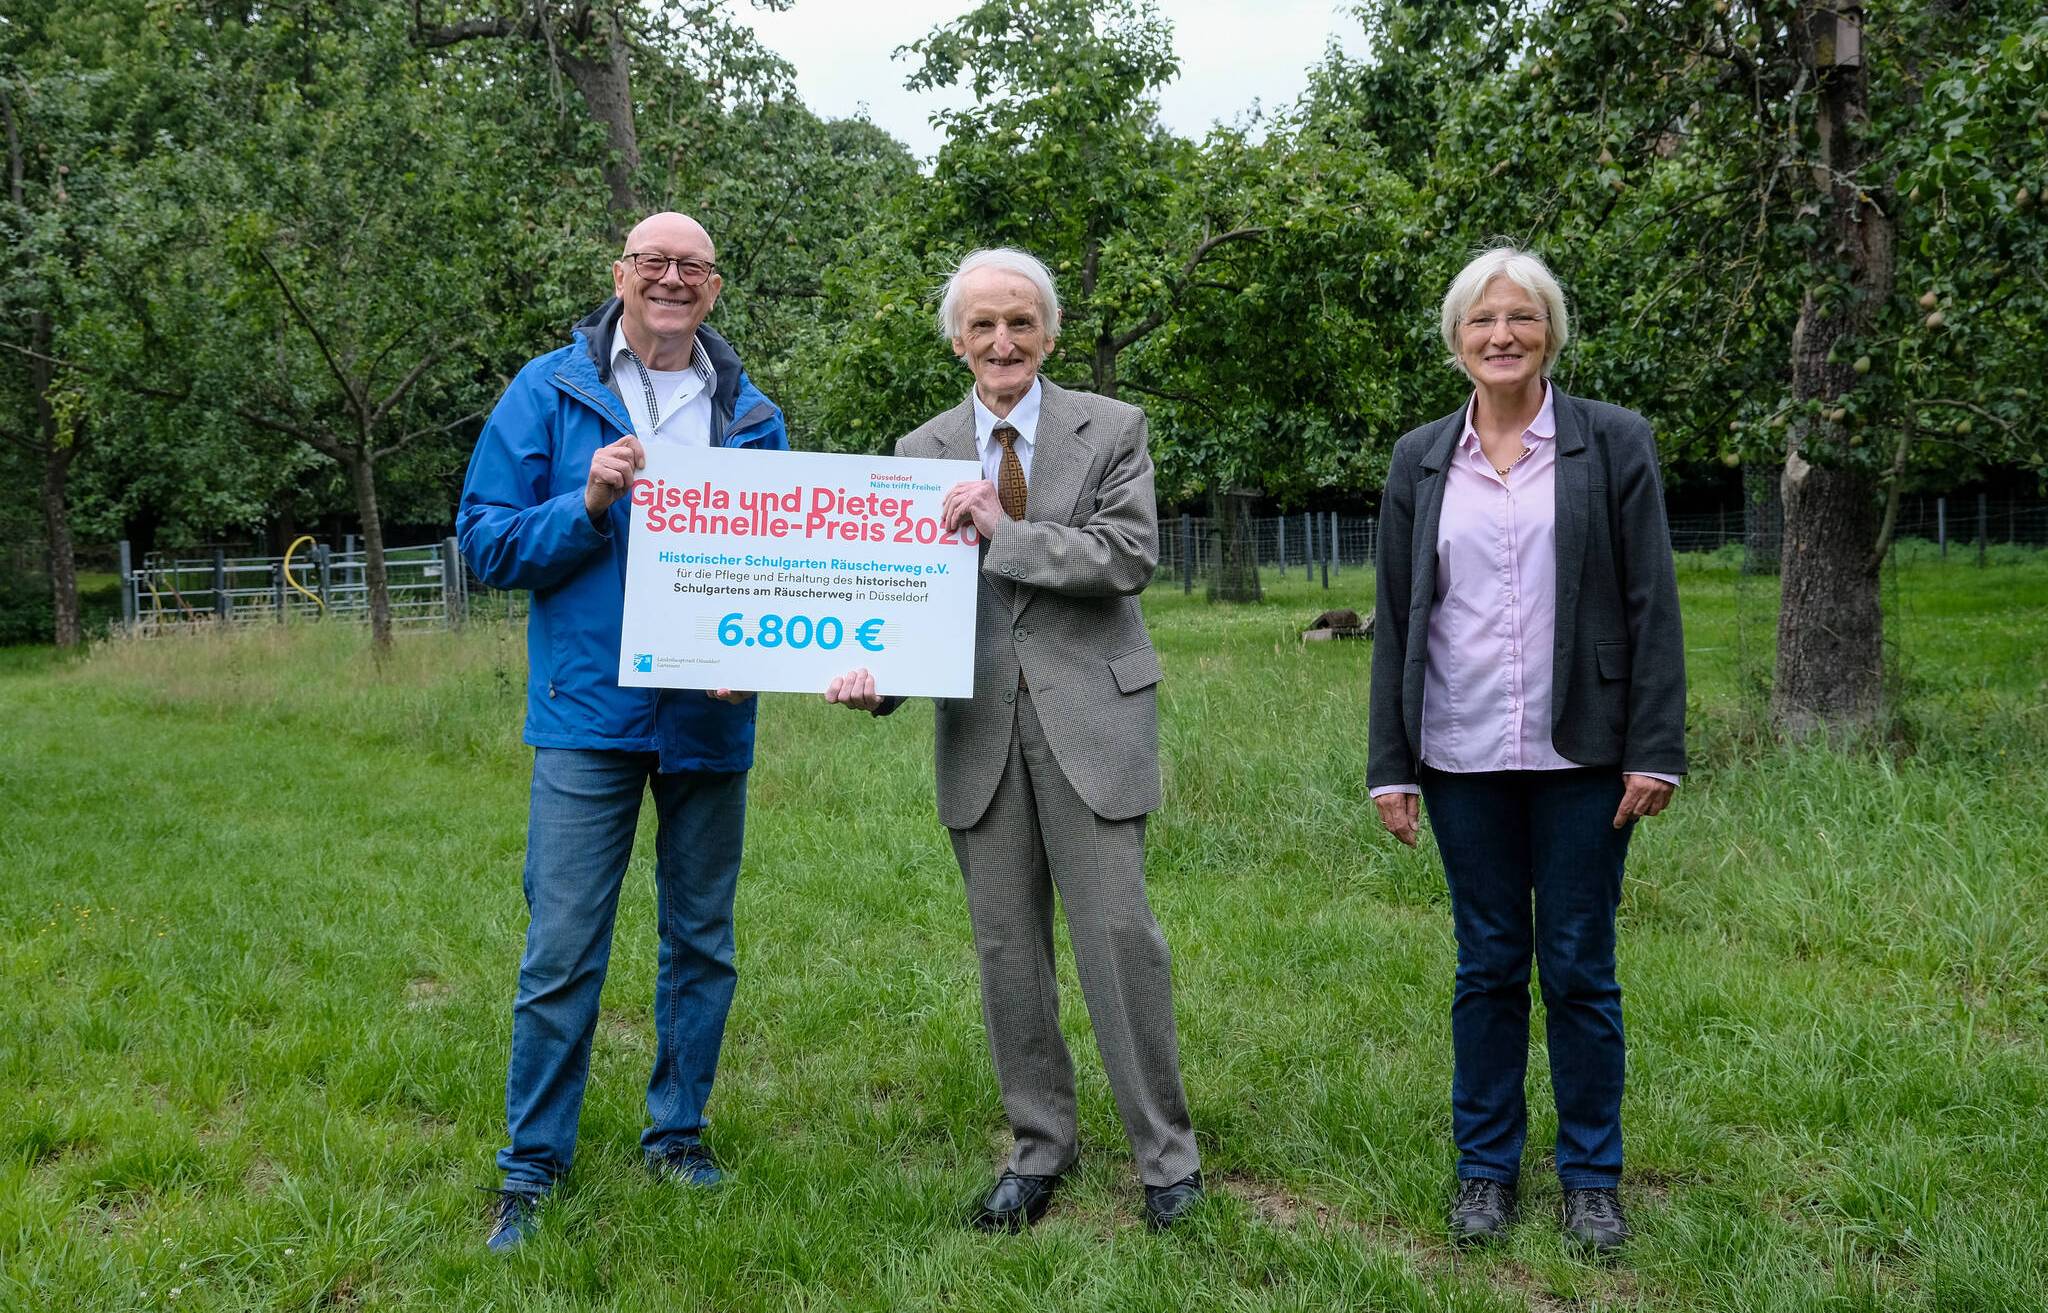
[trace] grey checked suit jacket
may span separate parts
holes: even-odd
[[[1647,421],[1625,408],[1568,396],[1553,386],[1557,450],[1555,482],[1556,613],[1551,737],[1558,753],[1579,764],[1677,775],[1686,773],[1684,648],[1674,566],[1654,441]],[[1407,434],[1395,445],[1381,507],[1377,595],[1369,727],[1368,787],[1414,783],[1421,756],[1421,721],[1429,623],[1436,587],[1436,548],[1447,466],[1463,430],[1464,407]]]
[[[1150,812],[1160,804],[1156,689],[1162,673],[1141,616],[1137,595],[1151,581],[1158,555],[1154,478],[1143,412],[1129,404],[1064,389],[1043,378],[1041,412],[1035,437],[1025,519],[1004,524],[982,550],[976,620],[974,697],[937,701],[935,768],[939,815],[949,829],[971,828],[985,812],[1002,776],[1014,727],[1020,668],[1058,764],[1082,800],[1104,819],[1123,820]],[[899,456],[978,460],[970,400],[903,436],[894,449]]]

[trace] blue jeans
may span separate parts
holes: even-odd
[[[1621,1105],[1625,1065],[1621,994],[1615,971],[1615,922],[1631,825],[1617,832],[1611,825],[1624,788],[1618,768],[1449,774],[1424,767],[1419,779],[1447,876],[1459,956],[1451,1014],[1455,1059],[1451,1106],[1460,1178],[1485,1178],[1512,1184],[1518,1179],[1528,1120],[1524,1087],[1528,1049],[1532,947],[1538,969],[1558,1125],[1555,1162],[1563,1189],[1614,1187],[1622,1171]]]
[[[742,847],[746,791],[746,773],[657,773],[654,753],[536,748],[524,888],[531,919],[519,975],[506,1094],[509,1143],[496,1158],[507,1188],[544,1191],[570,1168],[622,880],[631,852],[643,789],[651,786],[657,811],[656,870],[659,962],[654,1010],[658,1049],[647,1093],[649,1124],[640,1141],[649,1154],[698,1140],[735,984],[732,910]]]

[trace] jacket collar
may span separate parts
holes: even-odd
[[[622,300],[613,296],[574,326],[574,333],[599,382],[609,389],[612,372],[610,347],[623,309]],[[705,352],[716,374],[716,387],[712,397],[714,406],[725,423],[731,423],[740,386],[741,366],[736,352],[722,336],[707,326],[700,326],[696,334],[697,348]]]
[[[1470,397],[1459,408],[1430,426],[1429,439],[1419,463],[1424,470],[1440,473],[1448,464],[1464,433]],[[1583,451],[1586,446],[1585,426],[1576,401],[1558,387],[1554,379],[1550,381],[1550,401],[1556,426],[1555,440],[1560,455]]]

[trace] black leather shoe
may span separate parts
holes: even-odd
[[[1058,1180],[1058,1176],[1031,1176],[1005,1171],[967,1220],[972,1228],[990,1231],[1021,1231],[1039,1220],[1048,1208]]]
[[[1144,1186],[1144,1214],[1146,1222],[1155,1229],[1166,1230],[1182,1220],[1200,1204],[1205,1196],[1201,1173],[1197,1171],[1176,1182],[1163,1186]]]
[[[1611,1188],[1566,1189],[1563,1202],[1563,1228],[1568,1236],[1598,1254],[1608,1254],[1620,1249],[1631,1236],[1616,1190]]]
[[[1475,1177],[1460,1179],[1457,1194],[1450,1211],[1450,1229],[1453,1242],[1462,1245],[1477,1245],[1495,1242],[1504,1238],[1515,1211],[1516,1195],[1514,1187],[1491,1179]]]

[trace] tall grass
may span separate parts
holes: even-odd
[[[1452,949],[1439,862],[1377,834],[1363,785],[1366,644],[1299,644],[1297,628],[1325,604],[1371,605],[1370,579],[1347,571],[1330,593],[1286,580],[1265,605],[1217,609],[1160,589],[1146,603],[1163,657],[1167,803],[1152,826],[1150,892],[1173,947],[1186,1075],[1216,1203],[1188,1230],[1151,1236],[1070,971],[1063,1010],[1081,1074],[1084,1159],[1046,1223],[1024,1238],[981,1238],[958,1224],[1004,1150],[958,876],[931,806],[929,708],[877,723],[799,698],[766,699],[738,915],[741,977],[709,1133],[734,1182],[715,1196],[675,1192],[637,1167],[654,961],[648,835],[628,879],[576,1166],[537,1241],[506,1262],[482,1253],[483,1196],[500,1136],[509,1004],[523,926],[523,639],[498,625],[407,637],[380,667],[354,631],[316,627],[102,647],[82,662],[0,662],[0,1306],[25,1309],[1334,1308],[2022,1309],[2048,1289],[2048,891],[2047,560],[2023,555],[1985,569],[1921,555],[1886,582],[1900,700],[1897,733],[1859,754],[1777,749],[1760,730],[1776,598],[1719,557],[1684,563],[1696,768],[1672,811],[1638,833],[1623,910],[1622,971],[1631,1044],[1626,1192],[1641,1236],[1618,1266],[1580,1262],[1555,1234],[1547,1078],[1533,1061],[1525,1217],[1502,1252],[1461,1257],[1444,1244]]]

